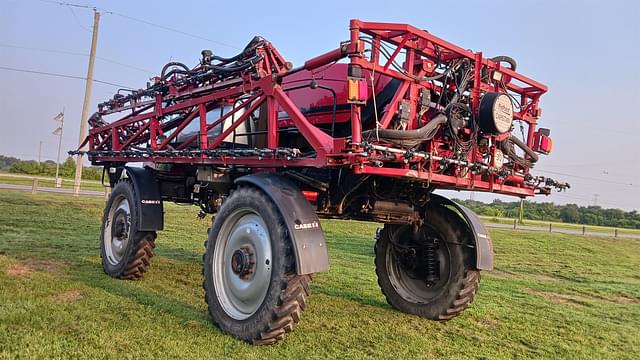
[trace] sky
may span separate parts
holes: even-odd
[[[210,49],[223,56],[235,55],[254,35],[262,35],[274,44],[287,60],[299,66],[307,59],[337,47],[340,41],[347,40],[349,19],[409,23],[465,48],[483,52],[485,56],[508,55],[517,59],[519,72],[550,86],[541,102],[543,113],[539,126],[550,128],[554,144],[553,154],[541,158],[533,173],[570,182],[572,189],[535,200],[640,210],[640,123],[636,105],[640,104],[640,2],[635,0],[583,1],[424,1],[264,1],[260,2],[160,1],[131,1],[69,0],[73,3],[102,9],[94,79],[139,89],[170,60],[196,65],[202,49]],[[91,9],[60,5],[48,0],[0,0],[0,154],[35,160],[42,140],[42,158],[55,160],[58,138],[51,133],[57,126],[52,118],[64,108],[66,120],[63,141],[64,151],[77,148],[85,81],[1,69],[6,67],[86,77],[93,13]],[[94,83],[90,114],[95,110],[98,103],[111,97],[117,88],[111,85]],[[495,195],[474,193],[473,198],[489,202]],[[453,195],[464,199],[471,197],[467,192]]]

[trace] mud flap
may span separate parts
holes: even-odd
[[[237,178],[234,182],[238,184],[246,183],[255,186],[263,191],[275,203],[283,218],[293,242],[296,261],[296,268],[297,274],[301,275],[327,271],[329,267],[328,254],[323,232],[319,219],[311,205],[296,185],[284,177],[273,173],[258,173]]]
[[[493,270],[493,255],[492,242],[489,233],[479,217],[472,211],[466,207],[444,197],[436,194],[430,194],[431,201],[443,205],[448,205],[456,209],[460,214],[467,224],[474,240],[476,253],[476,268],[480,270]]]
[[[140,217],[138,224],[138,231],[154,231],[163,229],[163,204],[159,185],[157,180],[153,173],[144,168],[132,167],[125,167],[117,170],[117,179],[129,179],[132,183],[134,188],[136,205],[139,211],[137,213]],[[111,184],[115,184],[115,179],[111,179]]]

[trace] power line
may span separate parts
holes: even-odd
[[[87,5],[79,4],[75,4],[66,2],[62,2],[50,0],[39,0],[39,1],[47,3],[56,4],[65,6],[82,8],[87,9],[94,9],[97,7]]]
[[[7,44],[0,43],[0,47],[19,49],[25,50],[46,52],[51,53],[55,53],[76,56],[80,56],[87,57],[90,55],[83,53],[53,49],[41,48],[21,46],[17,45]],[[100,60],[118,65],[136,70],[150,74],[154,75],[157,73],[150,70],[119,62],[114,60],[98,56],[95,57]]]
[[[96,56],[96,59],[98,59],[102,61],[118,65],[136,70],[147,73],[148,74],[155,75],[158,73],[152,71],[141,68],[123,63],[117,61],[104,58],[105,57]],[[89,55],[84,55],[87,56]]]
[[[71,6],[67,7],[67,8],[71,13],[77,25],[82,29],[88,32],[89,32],[93,31],[89,28],[81,24],[80,20],[79,19]]]
[[[612,166],[620,164],[627,164],[631,161],[629,160],[623,160],[619,161],[605,161],[586,163],[576,163],[556,165],[554,164],[547,164],[543,165],[546,167],[563,168],[572,167],[570,168],[577,167],[583,167],[606,166]]]
[[[133,17],[123,14],[103,9],[100,9],[106,13],[118,16],[134,21],[162,29],[180,34],[194,38],[207,41],[223,46],[238,50],[242,50],[234,45],[232,45],[222,42],[204,37],[199,35],[193,34],[180,30],[157,24],[141,19]]]
[[[634,187],[638,187],[639,186],[632,183],[621,182],[609,180],[601,179],[594,178],[576,175],[569,174],[558,172],[543,170],[535,169],[540,172],[552,174],[571,177],[586,180],[598,182],[614,184],[618,185],[622,185]]]
[[[16,45],[1,43],[0,42],[0,47],[12,48],[17,49],[27,50],[38,51],[54,53],[70,55],[79,56],[88,56],[87,54],[76,52],[62,50],[52,49],[39,48],[31,47]]]
[[[63,6],[74,7],[86,9],[99,10],[104,13],[121,17],[133,21],[161,29],[197,39],[206,41],[237,50],[241,50],[241,49],[233,45],[184,31],[163,25],[157,24],[149,21],[110,10],[87,5],[70,3],[68,2],[62,2],[51,0],[38,0],[46,3],[57,4]]]
[[[34,70],[23,69],[1,66],[0,65],[0,70],[5,70],[19,72],[36,74],[43,75],[81,80],[86,80],[86,77],[70,75],[54,73]],[[104,84],[121,88],[132,89],[132,87],[127,86],[109,82],[96,79],[93,79],[94,82]]]

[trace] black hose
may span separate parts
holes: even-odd
[[[225,58],[220,56],[214,55],[211,58],[214,60],[221,61],[219,62],[226,63],[230,63],[238,60],[245,56],[245,52],[242,52],[230,58]]]
[[[447,122],[447,116],[443,114],[439,114],[432,119],[424,126],[415,130],[404,130],[382,129],[375,129],[364,131],[362,134],[364,138],[371,139],[376,137],[388,142],[402,146],[415,146],[424,141],[433,139],[439,127]]]
[[[164,74],[163,75],[161,78],[164,82],[164,79],[170,78],[173,74],[187,75],[187,76],[193,74],[190,72],[178,69],[173,69],[168,72]]]
[[[515,136],[510,136],[509,141],[521,148],[530,158],[530,161],[534,163],[538,161],[539,158],[538,155],[521,140]]]
[[[237,65],[231,66],[225,66],[211,65],[207,67],[209,69],[219,73],[229,73],[241,71],[251,67],[255,65],[261,58],[261,56],[257,56],[248,60]]]
[[[517,64],[516,60],[508,56],[497,56],[492,58],[489,60],[496,62],[505,62],[509,64],[511,70],[516,71],[517,65]]]
[[[316,86],[321,89],[328,91],[332,94],[333,103],[332,104],[332,115],[331,132],[331,136],[335,136],[336,115],[337,109],[337,96],[336,91],[332,88],[327,86],[319,85],[316,82]]]
[[[175,66],[180,67],[184,69],[184,72],[180,70],[175,70],[170,73],[184,73],[189,74],[191,73],[191,69],[189,67],[182,63],[178,62],[170,62],[163,66],[160,77],[161,81],[165,81],[167,74],[165,74],[167,70],[171,67]]]
[[[263,37],[255,36],[240,53],[232,57],[228,58],[220,57],[222,56],[213,55],[211,59],[219,61],[223,63],[230,63],[238,60],[246,56],[251,52],[255,50],[258,46],[263,45],[266,41]]]

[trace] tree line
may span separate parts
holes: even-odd
[[[525,201],[524,206],[524,219],[583,224],[587,225],[604,226],[636,229],[640,229],[640,214],[636,210],[628,211],[612,208],[603,208],[599,206],[580,206],[573,204],[558,205],[551,202],[533,202]],[[488,204],[479,201],[454,199],[457,202],[469,208],[480,215],[496,217],[518,218],[520,204],[519,201],[507,202],[497,199]]]
[[[629,212],[619,209],[609,208],[605,209],[599,206],[579,206],[575,204],[558,205],[551,202],[533,202],[525,201],[524,208],[524,219],[571,223],[575,223],[587,225],[606,226],[624,228],[640,229],[640,214],[635,210]],[[55,177],[56,166],[54,161],[48,161],[39,163],[35,161],[26,161],[15,158],[0,155],[0,170],[18,174],[22,174]],[[507,202],[497,199],[488,204],[479,201],[454,199],[458,203],[462,204],[480,215],[495,217],[517,218],[519,210],[519,201]],[[75,176],[76,163],[72,157],[68,157],[60,166],[60,176],[64,178],[71,178]],[[102,169],[98,167],[85,167],[83,171],[83,179],[101,180],[102,175]]]
[[[0,170],[18,174],[55,177],[56,171],[56,162],[49,160],[42,162],[21,160],[17,158],[0,155]],[[61,178],[75,178],[76,162],[73,157],[69,157],[59,166],[59,173]],[[101,180],[102,176],[102,168],[98,167],[84,167],[82,174],[83,179],[97,180]]]

